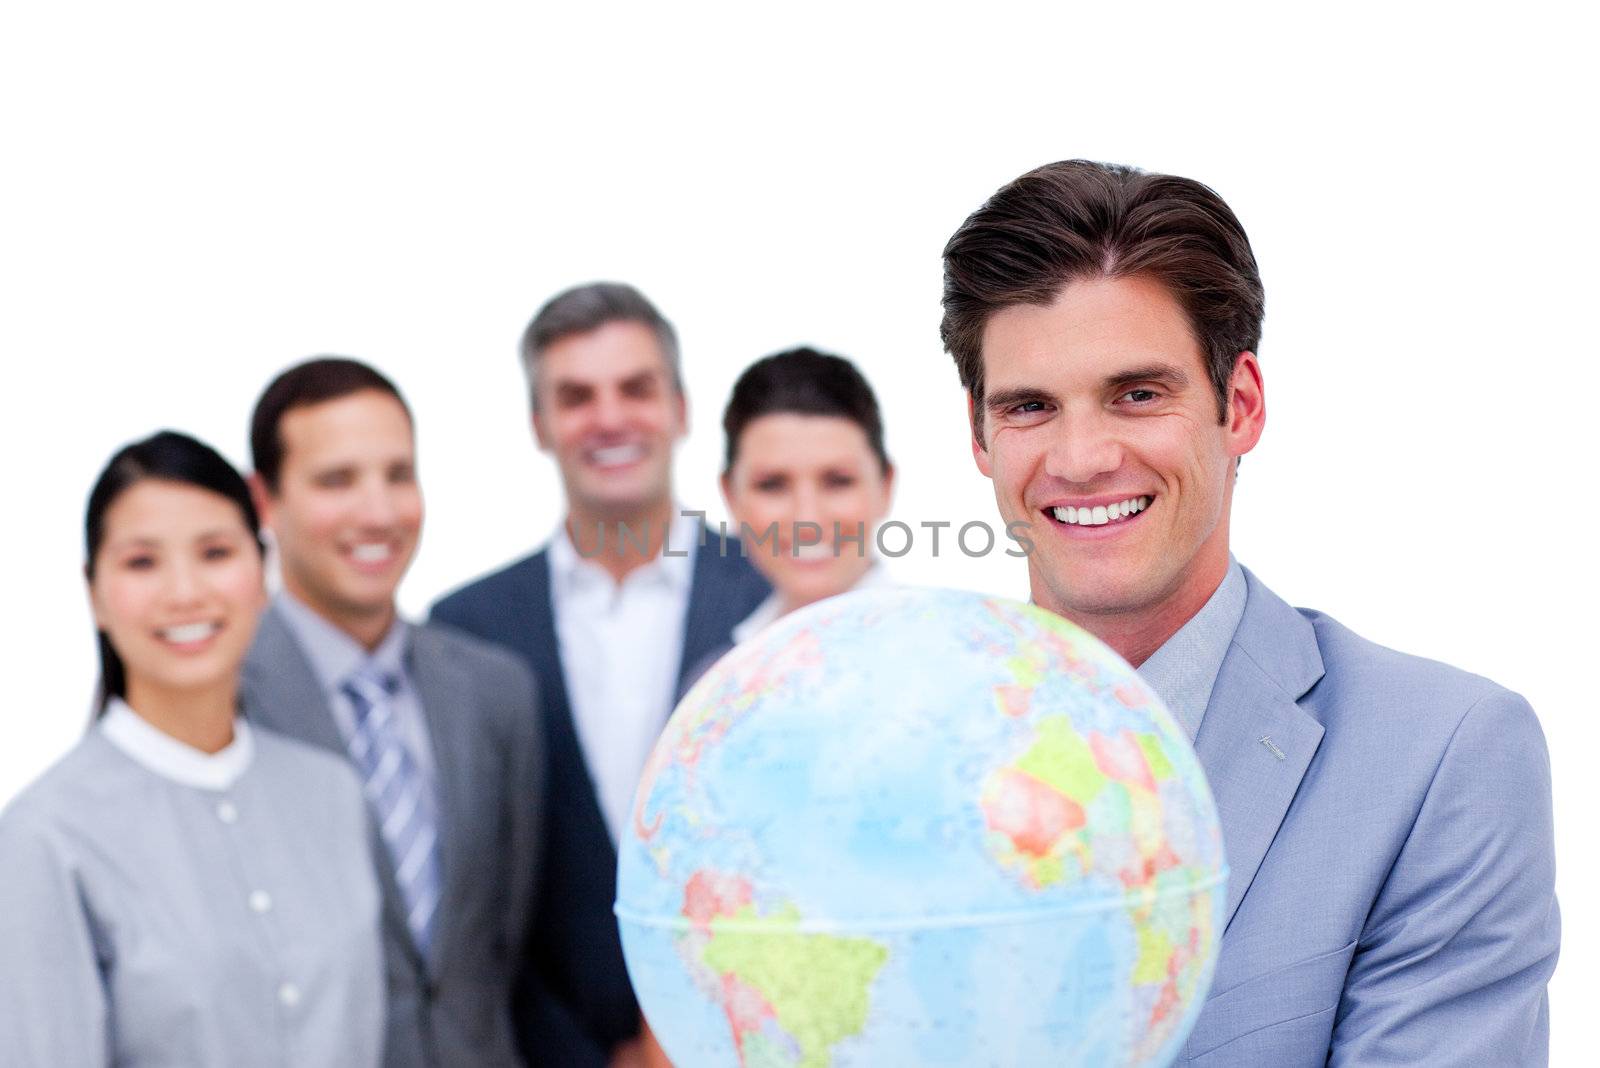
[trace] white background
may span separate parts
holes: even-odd
[[[996,519],[990,488],[971,465],[958,380],[937,339],[941,244],[992,189],[1039,162],[1077,156],[1133,163],[1206,180],[1232,204],[1251,234],[1266,282],[1267,433],[1243,467],[1234,520],[1236,555],[1292,603],[1320,607],[1372,639],[1472,668],[1528,695],[1542,718],[1554,764],[1565,949],[1551,990],[1557,1063],[1577,1063],[1599,976],[1593,820],[1596,816],[1593,526],[1596,450],[1594,81],[1587,37],[1560,7],[1524,3],[1498,18],[1464,6],[1197,11],[1194,4],[899,9],[820,5],[486,7],[480,5],[10,5],[0,35],[4,162],[0,170],[0,465],[7,504],[0,528],[0,802],[18,790],[82,732],[95,669],[80,573],[82,504],[93,475],[115,446],[165,425],[197,433],[243,464],[249,405],[278,368],[316,352],[355,355],[390,371],[414,404],[430,516],[422,552],[401,594],[407,611],[543,540],[559,517],[557,480],[530,441],[514,342],[537,303],[564,285],[604,277],[635,282],[679,325],[694,429],[678,463],[680,499],[715,514],[720,409],[735,374],[755,356],[805,341],[855,357],[881,392],[900,481],[897,519]],[[896,570],[902,579],[1024,593],[1018,560],[929,554],[925,537]]]

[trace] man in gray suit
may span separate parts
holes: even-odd
[[[968,393],[973,453],[1007,521],[1029,524],[1032,599],[1092,631],[1140,669],[1193,739],[1218,805],[1230,871],[1225,927],[1213,985],[1180,1061],[1191,1065],[1534,1065],[1548,1060],[1547,984],[1558,954],[1549,763],[1538,721],[1524,699],[1480,677],[1372,645],[1319,612],[1291,608],[1229,555],[1229,514],[1239,458],[1257,444],[1265,419],[1264,383],[1257,356],[1264,296],[1253,252],[1235,215],[1215,193],[1195,181],[1082,161],[1045,165],[1002,188],[962,224],[946,246],[943,336]]]
[[[517,1066],[511,994],[524,960],[538,867],[544,767],[537,700],[531,674],[516,657],[467,636],[398,619],[394,594],[416,548],[424,510],[416,478],[412,416],[393,384],[369,366],[325,357],[301,364],[281,374],[261,396],[252,419],[253,490],[277,549],[284,588],[264,617],[244,671],[244,710],[254,721],[348,757],[362,779],[374,827],[373,854],[384,896],[383,923],[389,996],[385,1064],[393,1066]]]

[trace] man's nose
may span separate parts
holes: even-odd
[[[1087,484],[1118,469],[1123,462],[1124,450],[1115,428],[1107,416],[1100,412],[1069,413],[1060,421],[1047,455],[1046,468],[1048,474],[1071,483]]]
[[[603,393],[595,400],[594,415],[596,425],[603,431],[612,431],[624,429],[626,423],[627,405],[623,398],[613,393]]]
[[[396,498],[398,490],[383,479],[374,479],[364,487],[360,501],[359,518],[364,524],[372,526],[386,526],[394,523],[399,511]]]

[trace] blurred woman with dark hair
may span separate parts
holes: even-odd
[[[848,359],[798,347],[759,359],[740,374],[724,411],[725,455],[720,485],[746,554],[771,584],[773,592],[730,632],[735,643],[746,641],[787,613],[828,597],[890,583],[874,551],[877,527],[890,508],[894,473],[884,445],[884,433],[877,399],[863,375]],[[707,655],[685,675],[680,696],[729,649],[725,646]]]
[[[342,1066],[375,1065],[380,1055],[384,990],[371,845],[359,784],[343,761],[251,726],[236,713],[239,671],[265,600],[258,520],[244,480],[214,449],[170,430],[125,447],[112,458],[90,493],[85,526],[85,570],[103,667],[99,713],[88,735],[0,814],[0,1057],[28,1065],[284,1064]]]
[[[787,613],[828,597],[890,583],[875,553],[876,527],[889,513],[895,471],[884,446],[884,431],[877,399],[866,379],[849,359],[798,347],[759,359],[739,376],[724,412],[725,456],[720,486],[749,558],[774,588],[766,600],[731,630],[734,642],[744,642]],[[646,1024],[642,1045],[645,1068],[671,1068]],[[685,675],[684,691],[729,650],[725,647],[708,655]]]
[[[774,587],[767,601],[733,630],[734,641],[743,641],[786,613],[821,599],[887,582],[874,552],[876,528],[890,510],[894,472],[884,446],[884,431],[876,397],[863,375],[848,359],[800,347],[761,359],[745,370],[736,383],[724,414],[725,466],[721,481],[726,502],[745,539],[748,556]]]

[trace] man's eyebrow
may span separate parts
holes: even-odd
[[[1108,376],[1105,380],[1106,388],[1116,388],[1145,383],[1161,385],[1175,391],[1181,390],[1189,385],[1189,377],[1182,369],[1166,364],[1154,364],[1146,366],[1134,368]]]
[[[1055,397],[1047,391],[1037,387],[1023,386],[996,391],[987,394],[984,403],[986,409],[993,411],[1000,411],[1025,403],[1053,403]]]

